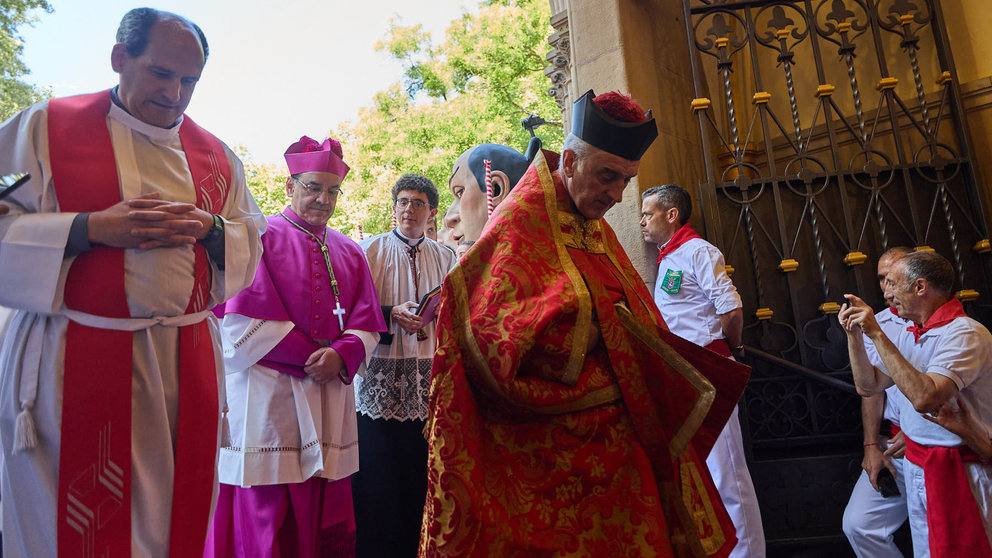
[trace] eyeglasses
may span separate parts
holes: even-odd
[[[339,187],[330,187],[325,190],[324,188],[311,186],[294,177],[294,179],[304,190],[307,196],[312,197],[319,197],[326,191],[328,197],[333,199],[344,193],[343,189]]]
[[[400,209],[405,209],[409,206],[412,206],[413,209],[418,210],[425,208],[428,204],[424,201],[419,199],[413,199],[402,198],[395,200],[394,205]]]

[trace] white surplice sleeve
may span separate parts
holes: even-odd
[[[220,215],[224,220],[225,242],[225,268],[222,272],[212,263],[214,279],[211,292],[214,303],[224,302],[251,284],[262,253],[261,235],[266,227],[266,221],[247,187],[242,163],[234,153],[225,146],[231,170],[231,187],[225,204]]]
[[[55,192],[52,184],[48,150],[47,117],[47,101],[24,110],[0,125],[0,175],[27,172],[31,174],[31,180],[3,202],[11,209],[9,213],[0,217],[0,305],[45,314],[53,314],[61,307],[65,277],[72,259],[63,257],[70,229],[75,213],[59,213]]]
[[[221,321],[220,334],[225,371],[230,374],[245,370],[254,365],[273,349],[294,327],[292,321],[283,321],[256,319],[234,313],[227,313]]]

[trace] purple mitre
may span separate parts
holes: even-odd
[[[343,151],[339,142],[328,137],[321,144],[305,135],[299,140],[291,145],[284,154],[291,176],[307,172],[329,172],[338,176],[343,180],[351,168],[343,160]]]

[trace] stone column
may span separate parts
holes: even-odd
[[[549,75],[570,76],[571,83],[559,80],[569,97],[555,95],[563,109],[566,133],[570,124],[571,102],[590,88],[600,93],[615,89],[630,94],[646,109],[653,110],[659,129],[659,137],[642,159],[639,174],[625,192],[623,202],[614,207],[606,216],[638,271],[649,285],[654,284],[656,247],[645,244],[640,234],[640,192],[651,186],[674,182],[685,187],[696,196],[696,182],[705,177],[696,120],[689,110],[689,104],[694,96],[688,47],[680,2],[671,1],[657,2],[630,0],[551,0],[552,22],[556,32],[552,37],[556,51]],[[563,37],[571,42],[566,50],[561,47]]]

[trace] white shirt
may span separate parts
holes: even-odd
[[[895,314],[888,307],[874,315],[881,329],[889,339],[895,339],[906,332],[906,328],[910,326],[910,322]],[[886,397],[883,415],[884,419],[899,425],[900,414],[897,404],[897,397],[898,387],[893,385],[886,389]],[[865,348],[870,362],[878,361],[876,348],[864,334]]]
[[[693,238],[666,256],[660,263],[654,291],[654,299],[667,325],[672,332],[700,346],[706,346],[714,341],[725,337],[718,316],[742,307],[741,298],[726,272],[724,258],[720,250],[702,238]]]
[[[960,391],[950,400],[952,404],[959,398],[966,400],[974,418],[988,430],[992,422],[992,334],[982,325],[969,317],[960,317],[947,324],[921,334],[919,343],[914,342],[913,333],[904,330],[896,337],[889,337],[909,363],[920,372],[939,374],[952,380]],[[920,444],[934,446],[962,446],[960,437],[922,417],[900,390],[892,394],[900,413],[900,428],[914,441]],[[876,353],[869,353],[871,363],[885,373],[890,373]]]

